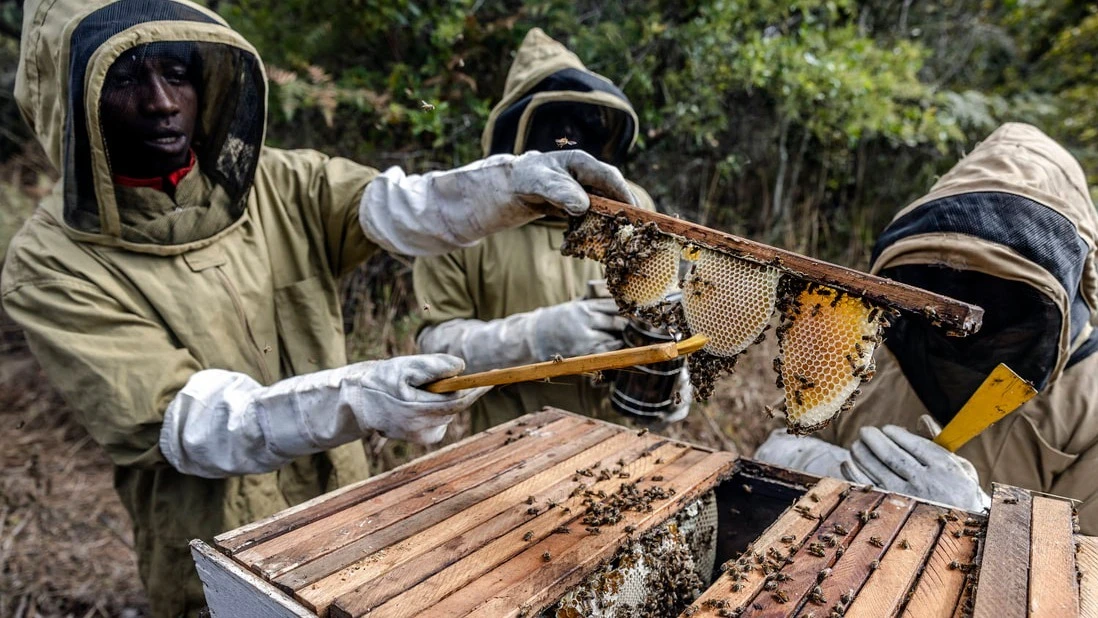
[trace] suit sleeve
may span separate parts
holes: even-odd
[[[200,370],[200,363],[185,349],[176,345],[162,325],[128,310],[98,287],[81,279],[59,276],[53,279],[17,286],[3,296],[4,309],[23,327],[30,347],[51,381],[77,414],[78,420],[96,442],[103,446],[116,465],[144,468],[168,465],[157,445],[167,405],[193,374]]]

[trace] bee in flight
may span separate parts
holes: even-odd
[[[577,142],[566,137],[562,137],[555,140],[556,145],[560,148],[563,148],[576,145]]]

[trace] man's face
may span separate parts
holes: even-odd
[[[188,164],[198,109],[198,96],[188,61],[175,54],[144,53],[140,49],[124,53],[111,67],[106,78],[101,99],[101,114],[105,138],[113,173],[134,177],[153,177],[166,175]]]

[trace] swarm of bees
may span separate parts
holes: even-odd
[[[622,312],[684,336],[704,333],[710,341],[687,359],[696,399],[708,399],[718,378],[733,371],[739,357],[751,346],[763,342],[776,319],[779,354],[773,361],[777,387],[785,391],[785,403],[779,407],[791,432],[805,434],[825,427],[836,415],[851,408],[860,392],[859,386],[874,376],[873,356],[895,311],[842,291],[797,278],[779,268],[698,245],[660,230],[654,223],[636,226],[623,217],[613,218],[592,213],[572,220],[561,251],[565,255],[598,260],[606,266],[607,286]]]

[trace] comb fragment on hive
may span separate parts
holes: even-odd
[[[678,267],[681,249],[676,239],[659,231],[652,223],[637,228],[628,224],[618,226],[613,243],[607,250],[603,260],[606,266],[607,286],[623,312],[629,313],[659,304],[670,293],[677,289]]]
[[[782,322],[778,330],[779,356],[775,361],[779,387],[784,387],[787,426],[793,433],[808,433],[826,426],[835,415],[850,408],[859,392],[858,387],[874,375],[872,355],[880,341],[883,328],[887,326],[885,311],[863,299],[817,284],[792,283],[781,304]]]

